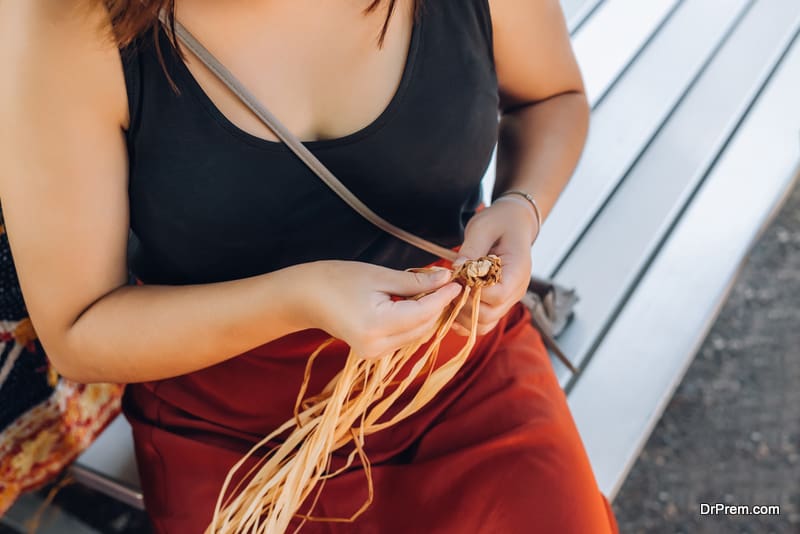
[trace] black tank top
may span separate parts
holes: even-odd
[[[399,269],[429,264],[438,258],[401,241],[373,226],[343,202],[281,142],[262,139],[239,129],[218,110],[168,44],[166,33],[158,29],[167,70],[180,90],[179,96],[172,90],[155,53],[151,35],[143,35],[122,52],[131,118],[128,131],[130,226],[128,264],[131,272],[145,283],[177,284],[208,283],[257,275],[300,263],[325,259],[357,260]],[[344,137],[307,142],[306,146],[362,201],[394,224],[451,249],[462,242],[466,223],[481,201],[481,182],[497,140],[498,98],[489,10],[486,0],[428,0],[413,27],[408,57],[398,90],[382,113],[370,125]]]

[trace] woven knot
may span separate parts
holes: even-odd
[[[501,268],[502,264],[500,256],[492,254],[473,260],[466,260],[458,269],[454,274],[454,279],[462,280],[464,284],[470,287],[489,287],[501,281]]]

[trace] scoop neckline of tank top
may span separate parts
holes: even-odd
[[[335,138],[300,141],[309,149],[325,149],[350,144],[365,138],[374,133],[384,126],[394,114],[404,97],[410,84],[420,45],[423,17],[414,16],[409,44],[405,62],[399,83],[389,102],[380,114],[371,122],[365,126],[351,133]],[[255,147],[264,149],[288,152],[289,148],[284,142],[271,140],[249,133],[232,122],[217,106],[199,83],[187,66],[181,59],[176,59],[178,73],[188,86],[191,93],[218,124],[229,133]],[[164,30],[160,33],[165,37]]]

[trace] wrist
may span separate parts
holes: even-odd
[[[314,295],[313,282],[315,278],[311,268],[311,263],[302,263],[283,268],[268,274],[277,275],[273,277],[273,283],[279,287],[279,294],[283,300],[281,312],[285,322],[294,331],[298,331],[317,327],[318,322],[312,313],[314,309],[313,302]]]
[[[527,226],[530,230],[528,243],[532,246],[536,240],[540,231],[540,224],[538,214],[529,201],[520,196],[512,195],[501,195],[493,201],[492,206],[499,202],[507,203],[508,206],[512,206],[516,205],[518,210],[525,213],[528,222]]]

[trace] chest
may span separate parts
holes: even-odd
[[[181,21],[262,102],[301,140],[338,138],[359,130],[376,119],[389,104],[403,78],[405,67],[417,44],[413,0],[397,0],[380,47],[377,39],[386,20],[386,1],[381,8],[364,13],[367,2],[319,2],[315,0],[296,0],[292,2],[203,2],[195,0],[182,0],[180,7]],[[221,113],[239,128],[257,137],[277,141],[276,136],[262,123],[191,53],[187,52],[186,64],[191,74]]]
[[[392,257],[411,257],[400,250],[381,250],[380,231],[370,225],[323,184],[285,145],[235,123],[215,101],[188,66],[167,55],[167,69],[181,92],[175,95],[168,87],[160,65],[150,52],[140,53],[141,91],[134,125],[129,134],[131,227],[138,240],[137,261],[153,273],[170,271],[170,280],[211,281],[247,276],[303,261],[331,258],[389,262]],[[373,210],[400,227],[447,246],[457,245],[479,197],[480,185],[497,139],[497,84],[485,35],[454,24],[433,10],[413,29],[406,60],[394,93],[372,121],[338,137],[308,139],[304,144],[354,193]],[[269,101],[264,103],[286,123]]]

